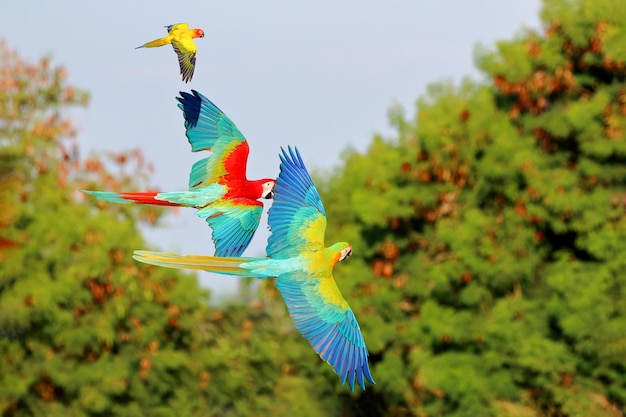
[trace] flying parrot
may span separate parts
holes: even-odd
[[[193,40],[195,38],[204,38],[204,31],[198,28],[194,29],[189,29],[188,23],[179,23],[166,26],[169,35],[144,44],[134,49],[159,47],[164,45],[171,44],[178,58],[182,79],[185,83],[191,81],[194,72],[196,60],[196,46]]]
[[[317,354],[332,366],[343,384],[347,381],[353,391],[355,381],[365,390],[365,380],[374,383],[368,364],[368,351],[355,316],[337,286],[332,274],[335,264],[351,256],[352,246],[344,241],[328,247],[324,246],[326,219],[323,204],[297,149],[288,151],[282,150],[280,172],[275,188],[274,202],[269,211],[268,220],[271,232],[266,249],[269,258],[216,257],[144,251],[134,251],[134,258],[141,262],[165,267],[203,270],[230,275],[261,278],[275,277],[277,287],[283,297],[292,320],[298,330],[309,342]]]
[[[94,196],[100,200],[110,202],[193,207],[199,210],[196,214],[207,221],[212,230],[212,238],[216,248],[215,256],[240,256],[248,246],[259,224],[263,208],[260,198],[272,199],[275,180],[268,178],[250,181],[246,177],[246,169],[249,152],[248,142],[232,121],[211,101],[197,91],[191,90],[193,95],[182,91],[178,106],[183,112],[185,120],[186,135],[194,152],[206,150],[213,151],[211,155],[196,162],[193,166],[190,174],[188,191],[172,192],[131,192],[81,191]]]

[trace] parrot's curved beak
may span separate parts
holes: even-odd
[[[270,190],[270,191],[266,193],[263,197],[265,199],[272,199],[274,194],[273,190]]]

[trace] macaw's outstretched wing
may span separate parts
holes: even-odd
[[[364,380],[375,383],[370,372],[368,362],[368,353],[359,326],[353,313],[340,292],[332,276],[320,279],[290,276],[285,277],[279,276],[276,283],[284,299],[291,317],[297,329],[309,342],[322,359],[329,363],[340,377],[342,384],[347,380],[353,391],[355,379],[361,388],[365,389]]]
[[[205,186],[213,182],[228,183],[229,181],[242,182],[246,180],[246,169],[249,147],[246,139],[229,117],[224,114],[218,107],[207,98],[195,90],[191,90],[192,94],[180,91],[179,103],[178,107],[182,110],[185,120],[186,135],[192,147],[193,152],[205,150],[212,151],[212,155],[199,161],[194,164],[189,181],[189,188]]]
[[[216,248],[215,256],[222,257],[240,257],[248,246],[258,227],[263,207],[262,203],[255,200],[243,199],[232,199],[230,200],[220,200],[201,209],[196,213],[199,217],[205,218],[212,229],[212,238]]]
[[[324,236],[326,225],[326,214],[320,197],[305,166],[297,149],[293,150],[289,147],[288,152],[282,149],[280,171],[274,190],[273,203],[269,211],[268,223],[271,231],[266,250],[269,257],[273,259],[284,259],[298,256],[305,252],[310,252],[324,249]]]

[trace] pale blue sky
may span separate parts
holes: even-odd
[[[183,120],[174,98],[180,90],[196,89],[214,101],[237,125],[250,142],[249,178],[277,177],[279,146],[297,145],[310,171],[328,169],[341,163],[340,154],[348,146],[364,151],[375,133],[391,136],[386,114],[392,104],[399,104],[413,115],[415,101],[431,83],[450,79],[457,82],[464,76],[480,77],[472,62],[475,44],[492,45],[498,39],[511,39],[522,27],[539,28],[540,0],[445,0],[437,1],[407,0],[319,0],[311,1],[267,0],[262,2],[242,1],[105,1],[6,1],[0,8],[0,37],[25,58],[34,60],[45,54],[52,54],[53,62],[67,67],[70,83],[92,93],[90,108],[75,113],[83,155],[94,149],[120,150],[139,147],[155,167],[153,184],[165,192],[185,189],[191,164],[205,155],[192,154],[184,134]],[[187,253],[213,254],[209,227],[189,209],[167,218],[167,228],[146,231],[146,235],[156,248]],[[136,46],[166,34],[163,26],[181,21],[205,30],[205,38],[196,40],[199,51],[194,79],[189,84],[182,83],[175,54],[170,47],[136,50]],[[221,295],[234,291],[237,284],[233,278],[201,273],[201,281]],[[246,255],[263,257],[267,234],[266,215]]]

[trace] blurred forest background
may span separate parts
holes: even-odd
[[[353,243],[356,256],[334,269],[338,284],[359,320],[368,348],[375,385],[352,394],[295,330],[272,281],[242,289],[239,299],[213,304],[192,274],[140,264],[131,259],[132,250],[151,247],[139,234],[139,222],[155,224],[164,212],[153,208],[100,203],[79,194],[77,189],[149,189],[149,165],[139,153],[102,153],[100,157],[81,158],[78,134],[69,115],[74,106],[88,106],[89,93],[66,83],[66,70],[45,58],[27,63],[8,45],[0,43],[0,407],[1,416],[390,416],[619,417],[626,407],[626,53],[626,1],[546,0],[542,10],[543,32],[528,31],[477,53],[476,63],[488,81],[432,85],[427,95],[418,99],[415,114],[389,113],[396,137],[374,137],[367,153],[346,150],[343,164],[327,177],[316,179],[328,214],[327,243],[343,240]]]

